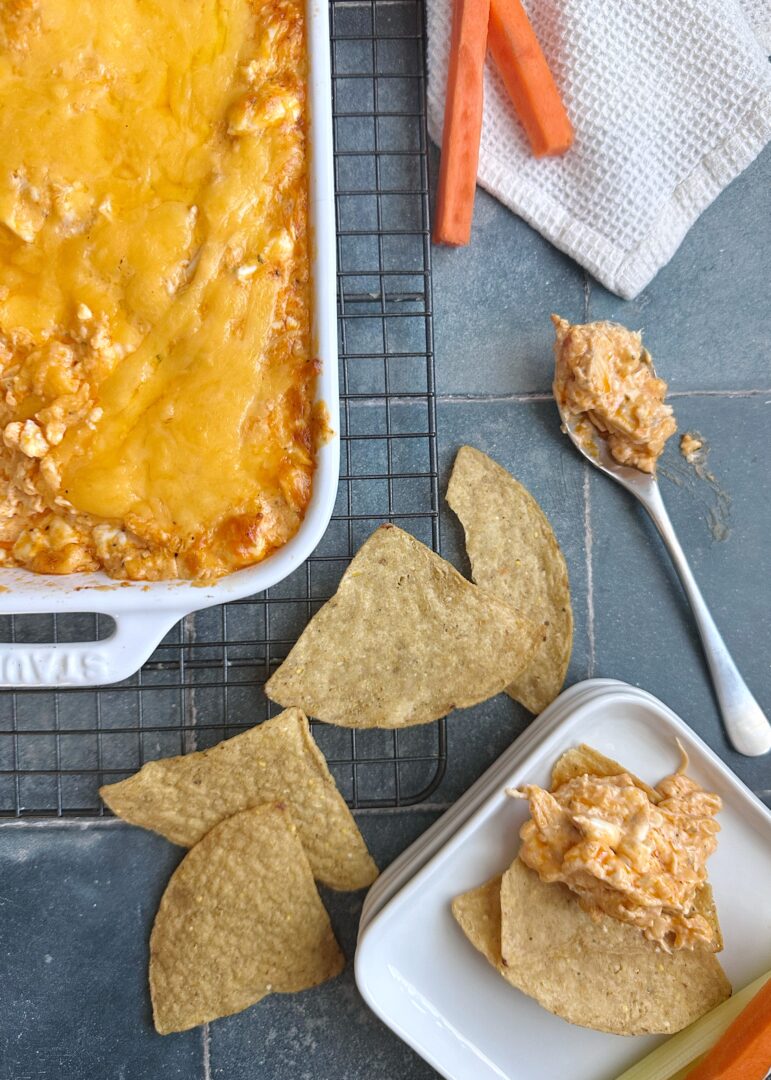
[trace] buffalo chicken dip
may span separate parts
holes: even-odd
[[[134,579],[211,578],[262,559],[297,532],[310,496],[314,464],[314,394],[317,369],[310,350],[304,20],[302,0],[169,0],[159,5],[119,0],[14,0],[0,7],[0,485],[0,558],[5,564],[56,574],[103,569],[113,577]]]
[[[531,817],[521,829],[520,859],[546,882],[562,882],[575,893],[582,907],[591,915],[606,915],[642,929],[644,936],[666,951],[700,946],[716,948],[714,925],[696,905],[697,892],[707,881],[706,859],[716,850],[719,825],[714,818],[721,808],[721,798],[704,790],[685,774],[686,756],[677,772],[662,779],[655,788],[648,788],[626,772],[615,776],[582,775],[569,780],[550,792],[533,784],[509,791],[509,795],[528,799]]]
[[[609,321],[572,326],[566,320],[553,316],[556,333],[554,394],[562,413],[577,418],[576,430],[583,444],[591,448],[596,434],[605,439],[611,455],[621,464],[652,473],[668,439],[677,430],[672,408],[664,402],[668,385],[654,374],[649,354],[642,346],[641,335]]]

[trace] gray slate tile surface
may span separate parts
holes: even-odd
[[[355,989],[351,964],[363,894],[323,893],[334,927],[349,962],[344,974],[324,987],[293,996],[276,996],[239,1015],[201,1029],[160,1037],[153,1030],[147,988],[147,947],[155,911],[169,877],[183,851],[148,832],[117,822],[87,824],[11,825],[0,828],[0,1080],[186,1080],[275,1078],[279,1080],[356,1080],[359,1076],[388,1079],[396,1074],[422,1080],[434,1074],[364,1007]],[[437,819],[437,811],[416,811],[409,814],[360,815],[360,824],[375,858],[383,867]]]
[[[203,1076],[200,1031],[159,1038],[151,1026],[149,996],[146,989],[147,945],[152,920],[166,882],[182,852],[156,836],[122,825],[92,825],[10,825],[0,830],[0,1080],[135,1080],[166,1077],[170,1080],[198,1080]]]
[[[440,395],[521,395],[548,391],[551,384],[551,347],[553,336],[548,316],[553,310],[572,321],[582,321],[585,310],[585,275],[581,268],[546,242],[523,221],[478,188],[471,241],[467,249],[433,248],[433,271],[437,368],[437,389]]]

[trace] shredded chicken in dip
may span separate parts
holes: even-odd
[[[652,474],[668,438],[677,430],[672,408],[664,403],[668,384],[655,376],[649,355],[642,345],[641,335],[612,322],[598,322],[574,326],[556,316],[552,316],[556,332],[554,394],[563,412],[580,419],[587,444],[593,444],[595,433],[605,439],[611,454],[620,463]]]
[[[666,951],[699,946],[714,947],[714,929],[708,920],[693,907],[698,888],[706,882],[706,860],[716,850],[719,826],[714,817],[721,808],[721,800],[684,775],[686,757],[677,773],[666,777],[655,787],[656,801],[627,773],[608,777],[583,774],[549,792],[533,784],[508,791],[510,795],[528,800],[532,817],[522,826],[520,858],[546,882],[563,882],[576,894],[581,905],[590,915],[604,914],[639,927],[645,936]]]

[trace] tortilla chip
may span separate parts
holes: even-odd
[[[495,967],[502,973],[503,965],[501,950],[501,918],[500,891],[502,879],[500,875],[484,884],[456,897],[451,906],[452,914],[471,943]]]
[[[498,598],[466,581],[453,567],[407,533],[392,525],[383,525],[372,534],[350,564],[334,597],[314,616],[285,661],[266,684],[266,695],[284,706],[295,705],[323,721],[351,728],[397,728],[434,721],[456,708],[472,706],[502,691],[530,660],[536,645],[536,630],[531,623]]]
[[[714,935],[711,951],[718,952],[723,950],[724,942],[711,886],[707,881],[696,891],[692,911],[706,918],[712,927]]]
[[[162,1034],[184,1030],[246,1008],[272,992],[293,992],[312,987],[340,973],[345,962],[316,888],[308,859],[294,830],[289,812],[278,804],[247,809],[218,824],[190,850],[172,876],[161,901],[150,939],[150,985],[155,1027]]]
[[[596,920],[585,912],[565,885],[545,883],[517,858],[503,877],[501,888],[501,948],[506,979],[552,1012],[575,1024],[621,1035],[677,1032],[730,996],[731,986],[713,953],[707,950],[681,950],[665,955],[636,928],[603,915]]]
[[[510,917],[520,919],[519,932],[527,938],[526,958],[506,967],[501,954],[501,877],[494,878],[452,900],[452,913],[468,940],[506,980],[553,1012],[572,1023],[628,1036],[654,1030],[645,1025],[660,1021],[661,1014],[668,1017],[671,986],[691,985],[692,969],[696,972],[695,988],[701,995],[701,1005],[691,1004],[692,1014],[682,1011],[679,1001],[673,1007],[673,1023],[683,1027],[730,995],[730,986],[716,960],[704,962],[711,954],[701,953],[698,960],[684,950],[675,956],[692,958],[683,962],[656,951],[635,929],[613,919],[604,919],[622,930],[623,963],[612,957],[612,948],[604,951],[599,959],[592,953],[594,938],[586,942],[580,934],[570,937],[570,947],[565,946],[566,918],[573,919],[572,910],[576,909],[590,925],[603,947],[608,940],[603,929],[597,930],[594,921],[583,912],[566,886],[546,886],[535,873],[516,859],[517,872],[536,880],[527,899],[530,905],[524,916],[520,907],[526,900],[518,896],[519,905]],[[647,994],[639,994],[631,1001],[628,986],[651,975],[658,979],[660,961],[665,969],[666,989],[654,991],[661,996],[657,1012],[651,1012]],[[572,999],[561,1009],[560,981],[566,977]],[[608,1019],[608,1001],[625,1004],[625,1010]],[[530,937],[532,923],[539,924],[541,913],[546,921],[537,939]],[[539,966],[527,953],[543,948],[547,950]],[[544,944],[554,937],[553,921],[558,923],[554,956]],[[701,895],[711,902],[712,892],[707,885]],[[625,1029],[632,1023],[641,1024],[639,1031]],[[511,902],[512,879],[505,902]],[[572,949],[578,941],[583,949]],[[581,981],[588,968],[591,975]]]
[[[616,776],[627,773],[638,787],[646,792],[649,798],[654,804],[660,802],[661,794],[641,780],[619,763],[609,758],[584,743],[563,753],[553,767],[551,781],[552,790],[573,779],[587,774],[601,777]]]
[[[241,810],[268,802],[281,801],[291,805],[292,815],[316,879],[337,890],[355,890],[370,885],[379,872],[310,732],[307,719],[299,709],[290,709],[254,728],[201,752],[149,762],[129,779],[100,788],[100,795],[111,810],[126,821],[160,833],[172,842],[189,847],[201,840],[216,824]]]
[[[572,650],[573,620],[566,563],[547,518],[532,495],[504,469],[485,454],[469,446],[462,446],[456,457],[446,496],[447,501],[463,525],[474,582],[490,590],[539,627],[540,640],[533,659],[506,689],[507,693],[533,713],[539,713],[558,695],[564,682]]]

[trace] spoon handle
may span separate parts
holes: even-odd
[[[735,749],[746,756],[759,756],[771,750],[771,725],[741,676],[715,623],[688,564],[661,497],[658,485],[654,482],[640,499],[657,528],[668,550],[692,609],[700,636],[728,737]]]

